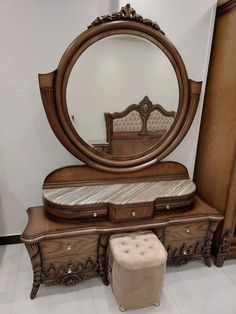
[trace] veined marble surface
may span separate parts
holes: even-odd
[[[58,188],[48,189],[43,189],[43,195],[45,199],[55,204],[72,206],[77,205],[85,205],[101,203],[126,204],[146,202],[150,202],[162,197],[174,197],[187,195],[194,192],[196,188],[195,184],[190,179],[184,180],[175,180],[152,182],[126,183],[91,185],[86,185],[75,187]]]

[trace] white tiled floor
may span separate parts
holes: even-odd
[[[91,279],[83,282],[79,285],[70,288],[59,286],[47,287],[41,286],[37,296],[34,300],[30,300],[29,295],[31,290],[32,280],[32,274],[30,261],[26,251],[22,243],[17,245],[0,246],[0,314],[34,314],[38,313],[49,314],[115,314],[120,312],[114,299],[110,288],[103,285],[99,278]],[[213,265],[211,268],[206,267],[199,259],[184,266],[178,267],[167,267],[166,281],[163,295],[160,307],[150,307],[143,309],[126,312],[134,314],[210,314],[236,314],[236,260],[227,260],[222,268],[218,268]]]

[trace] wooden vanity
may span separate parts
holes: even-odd
[[[211,250],[212,238],[218,224],[223,218],[215,209],[209,206],[196,196],[195,204],[193,208],[185,212],[179,212],[156,215],[152,218],[118,223],[113,223],[107,220],[102,220],[95,218],[93,221],[87,222],[70,223],[53,221],[47,217],[43,207],[33,207],[28,209],[29,222],[22,236],[22,241],[25,243],[31,259],[34,277],[31,295],[32,300],[36,295],[40,284],[51,284],[74,285],[87,278],[99,275],[105,284],[108,284],[107,277],[106,251],[109,239],[112,234],[126,232],[141,230],[152,230],[163,243],[168,253],[168,263],[175,265],[182,265],[195,258],[202,257],[207,266],[211,266],[210,256]]]
[[[195,186],[189,178],[186,168],[178,163],[168,162],[162,162],[151,167],[131,174],[114,174],[108,173],[104,176],[104,172],[84,166],[75,166],[63,168],[55,171],[48,176],[44,183],[44,207],[33,207],[28,209],[29,222],[22,236],[22,240],[26,245],[31,259],[34,276],[34,281],[31,295],[31,299],[36,296],[40,284],[54,284],[73,285],[87,278],[99,275],[105,284],[108,285],[106,255],[109,238],[112,234],[142,230],[152,230],[163,243],[168,253],[168,263],[175,265],[184,264],[196,257],[202,257],[207,266],[211,266],[210,256],[213,234],[222,218],[219,212],[205,203],[195,195]],[[99,195],[94,192],[103,184],[110,189],[115,186],[124,194],[127,188],[131,185],[137,188],[141,203],[133,202],[137,198],[137,193],[132,200],[132,190],[128,190],[125,196],[117,198],[113,191],[115,203],[94,203]],[[166,189],[166,195],[157,197],[157,192],[154,187],[154,194],[149,193],[148,198],[155,196],[155,202],[151,201],[144,203],[139,185],[148,186],[162,185],[162,182],[167,186],[173,185],[171,189]],[[86,193],[77,191],[85,187],[89,187],[90,197],[86,199]],[[70,205],[63,204],[68,196],[68,190],[70,194]],[[73,195],[77,195],[77,205],[73,200]],[[84,203],[82,206],[79,196],[83,196]],[[175,192],[180,196],[169,196]],[[51,197],[51,203],[45,198],[47,193],[47,198]],[[162,181],[164,173],[167,181]],[[52,200],[58,203],[53,205]],[[127,205],[128,200],[133,201]]]
[[[183,62],[177,50],[167,38],[157,23],[138,15],[128,4],[119,12],[98,18],[89,26],[87,30],[77,37],[65,52],[56,70],[50,73],[38,75],[43,105],[52,129],[59,140],[66,149],[86,165],[70,166],[55,170],[46,177],[42,188],[43,206],[33,207],[27,210],[29,220],[21,238],[25,244],[30,256],[33,270],[33,286],[30,297],[34,299],[41,284],[56,284],[73,285],[87,278],[99,275],[107,286],[107,249],[111,234],[143,230],[152,230],[163,243],[168,253],[168,264],[182,265],[194,258],[201,257],[207,266],[211,266],[210,255],[213,236],[218,224],[223,218],[219,212],[202,201],[196,194],[196,187],[190,178],[186,166],[175,162],[163,162],[162,159],[175,149],[187,133],[196,112],[201,88],[201,83],[189,79]],[[113,63],[117,65],[123,78],[115,72],[96,82],[96,76],[101,77],[103,72],[97,73],[101,67],[89,68],[95,57],[94,48],[99,49],[98,57],[112,51]],[[98,87],[103,80],[108,84],[114,79],[116,96],[106,104],[108,89],[101,96]],[[101,144],[92,145],[86,135],[87,125],[95,133],[105,129]],[[152,92],[152,102],[147,95],[151,83],[150,78],[154,77],[158,71],[157,85]],[[143,81],[132,78],[136,69],[141,68],[147,75]],[[144,71],[148,64],[143,55],[153,56],[153,62],[148,72]],[[114,107],[113,112],[101,109],[104,104],[111,106],[119,103],[119,111]],[[130,86],[116,88],[119,81],[122,85],[127,75]],[[133,64],[133,50],[140,59],[136,68]],[[165,67],[165,71],[158,70],[153,66],[156,61]],[[83,86],[81,75],[89,79],[89,86]],[[92,122],[92,117],[97,114],[98,118]],[[131,102],[122,100],[125,95]],[[84,114],[77,114],[78,107]],[[96,97],[97,107],[92,98]],[[98,65],[101,60],[95,60]]]

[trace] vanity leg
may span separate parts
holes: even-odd
[[[231,247],[230,238],[231,234],[232,234],[230,230],[226,230],[222,239],[221,242],[219,250],[217,253],[216,257],[215,264],[217,267],[222,267],[227,256],[229,252]]]
[[[211,253],[212,241],[214,233],[218,224],[218,222],[210,222],[210,226],[209,227],[207,236],[205,244],[205,252],[203,253],[204,261],[206,266],[211,267],[211,258],[210,260]]]
[[[204,253],[204,262],[207,267],[211,267],[211,261],[210,256],[206,256]]]
[[[30,256],[31,260],[32,267],[33,271],[33,284],[30,296],[31,299],[33,299],[36,297],[38,290],[40,286],[41,280],[42,267],[41,266],[41,259],[39,247],[38,243],[34,243],[36,244],[26,244],[26,247]]]
[[[98,272],[104,284],[104,285],[108,286],[109,285],[108,276],[108,267],[107,254],[107,250],[109,242],[110,234],[100,234],[99,238],[98,247]]]

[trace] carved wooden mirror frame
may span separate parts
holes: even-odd
[[[89,26],[87,30],[77,37],[68,48],[64,54],[57,68],[54,72],[39,75],[39,81],[42,99],[47,116],[52,129],[59,140],[69,152],[88,165],[101,170],[113,172],[128,172],[138,170],[151,165],[159,161],[170,153],[182,140],[186,134],[193,120],[197,107],[201,86],[201,82],[196,82],[189,79],[182,59],[178,52],[171,42],[167,39],[158,24],[137,14],[136,11],[127,4],[120,12],[98,18]],[[98,151],[85,142],[77,133],[70,119],[67,108],[66,99],[66,89],[69,76],[74,64],[80,55],[91,45],[101,39],[116,34],[126,34],[139,36],[150,41],[163,51],[170,61],[175,71],[177,77],[179,88],[179,101],[178,108],[175,120],[172,126],[162,139],[155,145],[146,151],[135,156],[121,157],[109,155]]]

